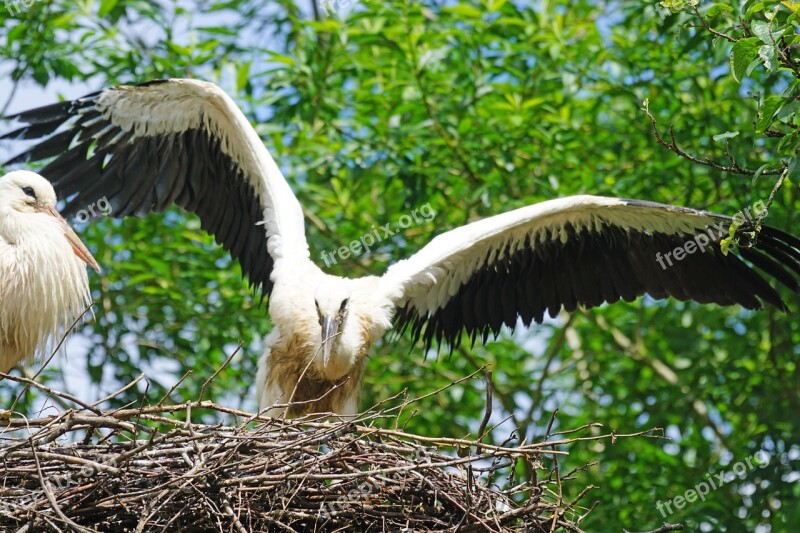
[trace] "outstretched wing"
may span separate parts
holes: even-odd
[[[301,207],[279,169],[240,109],[220,88],[210,83],[192,80],[174,79],[153,81],[141,85],[114,87],[74,100],[32,110],[10,117],[28,125],[5,135],[0,139],[46,139],[5,163],[9,165],[54,158],[41,172],[53,185],[60,197],[68,199],[65,215],[73,215],[104,198],[109,202],[112,216],[120,218],[130,215],[142,216],[152,211],[162,211],[174,203],[199,216],[202,225],[241,265],[251,284],[268,295],[271,289],[270,275],[275,261],[286,257],[309,258]]]
[[[786,311],[784,302],[761,274],[774,278],[795,293],[800,293],[800,239],[774,228],[763,226],[754,243],[740,246],[738,253],[723,254],[719,242],[726,237],[733,218],[695,210],[649,202],[589,196],[576,196],[540,203],[475,222],[440,235],[413,256],[390,267],[382,279],[382,289],[397,304],[396,326],[402,331],[410,327],[415,341],[422,337],[427,348],[443,341],[457,347],[465,331],[473,342],[499,332],[503,324],[513,329],[519,316],[526,325],[542,322],[547,311],[554,318],[562,307],[571,313],[580,305],[587,308],[624,299],[629,302],[646,293],[655,298],[672,298],[724,305],[739,304],[748,309],[759,309],[763,300]],[[746,220],[737,233],[744,243],[749,224]],[[760,273],[742,261],[742,257],[759,269]]]

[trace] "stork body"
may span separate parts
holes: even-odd
[[[269,300],[269,312],[275,326],[266,340],[266,352],[260,361],[256,384],[259,403],[262,408],[280,404],[293,404],[288,413],[293,416],[316,412],[331,412],[343,414],[355,414],[358,404],[362,379],[370,346],[390,327],[394,309],[390,302],[374,292],[379,278],[371,277],[349,279],[326,275],[310,261],[301,269],[291,268],[283,275],[278,274]],[[286,409],[282,407],[268,411],[273,415],[279,415]],[[279,261],[274,272],[279,273],[282,265]]]
[[[98,268],[94,259],[66,222],[55,209],[56,197],[52,187],[48,181],[33,173],[18,171],[0,177],[0,371],[7,372],[21,361],[36,354],[43,354],[46,348],[53,347],[73,322],[83,314],[91,301],[85,264]]]
[[[723,253],[719,242],[728,235],[733,218],[701,211],[643,201],[583,195],[547,201],[474,222],[439,235],[414,255],[391,266],[382,276],[348,279],[327,275],[311,261],[300,205],[260,139],[234,102],[215,85],[191,80],[171,80],[107,89],[80,99],[26,112],[13,117],[27,124],[3,138],[38,138],[67,127],[7,163],[12,164],[58,156],[41,171],[61,194],[71,198],[65,212],[74,212],[102,196],[108,199],[115,217],[161,211],[174,203],[198,215],[202,225],[238,260],[252,284],[269,296],[269,311],[274,325],[257,375],[258,402],[273,415],[324,412],[355,414],[369,346],[391,327],[407,330],[427,348],[443,343],[456,347],[466,334],[472,342],[514,327],[520,318],[525,325],[542,322],[545,316],[644,296],[759,308],[766,302],[786,311],[784,300],[767,280],[774,279],[795,295],[800,293],[800,238],[750,220],[740,226],[735,235],[754,233],[736,253]],[[703,246],[666,268],[660,258],[693,239]]]

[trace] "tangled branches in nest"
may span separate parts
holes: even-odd
[[[547,441],[538,444],[492,445],[475,440],[420,437],[397,430],[376,428],[375,422],[392,414],[392,409],[373,409],[350,421],[278,420],[229,409],[205,400],[173,406],[158,405],[131,409],[101,410],[97,404],[89,405],[30,381],[30,385],[75,405],[55,416],[29,419],[5,411],[0,442],[0,528],[4,531],[131,531],[335,531],[345,529],[365,531],[579,531],[578,518],[588,510],[578,505],[589,487],[571,502],[562,497],[562,482],[572,476],[558,472],[559,448],[579,440],[613,439],[623,435],[599,435]],[[220,418],[229,417],[236,423],[211,425],[191,422],[194,414],[213,411]],[[521,470],[545,469],[543,462],[551,463],[545,475],[521,482],[515,475]]]

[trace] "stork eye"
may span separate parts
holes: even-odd
[[[339,313],[343,313],[349,302],[349,298],[347,298],[342,301],[339,311]]]
[[[34,199],[38,199],[35,192],[33,188],[29,186],[22,188],[23,193],[30,197]]]

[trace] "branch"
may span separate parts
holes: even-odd
[[[696,16],[700,21],[704,29],[710,33],[718,37],[725,39],[730,42],[736,42],[736,39],[728,35],[718,31],[712,28],[704,18],[696,5],[693,5],[692,8]]]
[[[753,170],[740,166],[731,156],[732,165],[728,166],[720,164],[707,158],[702,159],[696,156],[690,154],[681,149],[677,144],[672,126],[670,129],[670,141],[666,141],[662,136],[658,128],[656,119],[650,111],[648,100],[645,100],[642,109],[647,115],[651,123],[656,140],[659,144],[681,157],[694,163],[710,167],[720,171],[727,172],[734,174],[752,176],[756,175],[757,170]],[[783,168],[778,169],[766,170],[760,173],[760,175],[779,175],[783,172]]]

